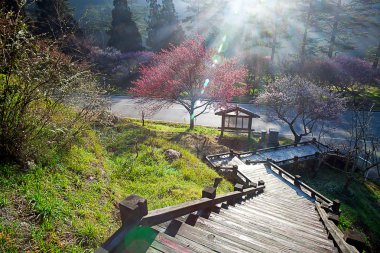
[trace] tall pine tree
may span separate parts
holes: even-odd
[[[110,39],[108,45],[116,48],[123,52],[130,51],[137,51],[142,50],[142,40],[141,35],[136,24],[132,18],[132,14],[128,5],[128,0],[113,0],[114,8],[112,12],[112,21],[110,35]]]
[[[68,0],[37,0],[35,3],[35,14],[36,18],[35,31],[39,34],[46,34],[51,37],[58,38],[65,34],[70,33],[74,33],[79,31],[78,24],[73,16],[73,10],[69,6]]]
[[[354,0],[323,0],[323,6],[315,14],[317,17],[318,21],[315,26],[326,42],[323,52],[327,54],[329,58],[331,58],[341,51],[354,50],[357,46],[354,42],[358,39],[368,36],[367,30],[368,30],[372,23],[371,19],[379,10],[373,7],[376,5],[372,1]]]
[[[184,40],[185,34],[177,17],[173,1],[171,0],[162,0],[162,6],[157,5],[157,0],[149,0],[150,13],[148,23],[148,34],[147,45],[156,51],[167,48],[171,45],[178,45]]]
[[[148,33],[147,44],[150,48],[154,49],[156,44],[154,43],[157,41],[157,37],[160,29],[160,5],[159,5],[157,0],[146,0],[149,4],[149,14],[147,22],[148,23],[147,32]]]

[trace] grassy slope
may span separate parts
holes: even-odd
[[[368,235],[375,252],[380,249],[380,187],[368,181],[364,182],[355,181],[351,184],[347,193],[342,192],[342,189],[345,182],[345,178],[341,172],[331,169],[322,166],[314,178],[312,177],[313,173],[309,168],[304,168],[301,170],[290,169],[289,171],[294,174],[298,174],[302,176],[302,180],[331,199],[339,199],[341,203],[342,214],[340,218],[340,222],[339,227],[343,230],[352,227],[363,231],[367,235]]]
[[[0,252],[38,251],[43,252],[80,252],[98,247],[113,231],[120,227],[116,204],[129,194],[137,194],[147,199],[149,210],[179,203],[200,197],[202,188],[212,183],[217,174],[186,149],[170,141],[163,132],[180,132],[185,129],[151,123],[149,129],[143,128],[130,121],[126,121],[113,128],[109,127],[98,130],[88,130],[78,143],[72,146],[68,152],[55,153],[48,165],[37,165],[27,172],[20,173],[11,165],[0,165]],[[176,149],[182,153],[182,158],[171,162],[165,159],[164,151],[170,148]],[[226,181],[219,186],[219,193],[232,190],[232,186]],[[197,128],[194,132],[204,132],[215,131],[206,128]]]

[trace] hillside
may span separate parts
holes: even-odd
[[[103,127],[87,130],[73,146],[67,150],[52,152],[49,163],[32,165],[28,171],[19,172],[16,166],[0,164],[0,252],[36,251],[43,252],[81,252],[98,247],[104,240],[120,226],[117,204],[129,194],[137,194],[149,200],[149,209],[154,209],[184,202],[193,199],[199,198],[202,189],[211,183],[218,175],[203,163],[192,153],[168,139],[179,134],[174,127],[166,126],[164,130],[160,125],[150,124],[151,128],[157,127],[159,130],[150,130],[130,121],[123,121],[112,127]],[[174,149],[182,153],[182,158],[175,160],[166,160],[164,152],[168,149]],[[224,180],[219,189],[220,193],[230,191],[233,186]],[[200,128],[195,131],[209,131],[211,130]]]

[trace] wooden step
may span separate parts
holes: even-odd
[[[274,234],[266,232],[257,231],[243,224],[233,223],[232,222],[228,223],[227,220],[222,218],[217,221],[210,219],[199,218],[199,219],[195,226],[199,227],[205,230],[212,231],[222,231],[224,230],[229,233],[230,236],[234,236],[242,240],[245,240],[267,248],[274,251],[272,252],[288,252],[286,251],[295,252],[331,252],[333,246],[321,247],[315,243],[311,244],[300,243],[293,240],[285,239],[278,237]]]
[[[319,237],[312,234],[308,233],[310,231],[302,231],[291,227],[283,226],[271,226],[268,222],[256,221],[251,220],[249,221],[243,218],[237,218],[232,216],[226,215],[211,215],[209,219],[213,221],[218,222],[226,226],[233,227],[241,229],[248,229],[257,233],[268,234],[276,238],[281,238],[285,240],[293,241],[308,244],[306,243],[314,244],[318,245],[323,248],[330,248],[334,246],[333,242],[327,239],[327,236]]]
[[[174,226],[178,226],[178,230],[175,236],[179,235],[212,250],[212,251],[223,252],[261,252],[239,244],[235,242],[220,236],[216,234],[211,233],[192,226],[188,225],[177,220],[173,220],[173,221],[165,223],[158,225],[166,229],[170,225]]]
[[[302,207],[302,208],[289,205],[285,205],[276,201],[265,199],[264,200],[255,198],[254,200],[250,200],[246,202],[244,202],[244,205],[249,207],[253,206],[260,207],[266,207],[271,209],[271,210],[283,212],[290,212],[294,214],[294,215],[298,215],[302,217],[306,217],[310,219],[319,220],[319,217],[317,213],[312,208],[312,207],[308,208]]]
[[[264,217],[265,218],[269,220],[271,220],[271,219],[290,223],[302,226],[311,230],[314,230],[324,232],[324,227],[319,221],[315,221],[307,219],[303,219],[302,217],[297,217],[297,215],[296,214],[292,214],[286,215],[282,213],[275,213],[268,209],[260,208],[256,208],[252,205],[253,206],[249,207],[242,205],[238,205],[234,208],[230,210],[235,213],[237,213],[236,212],[243,216],[248,216],[254,218],[258,216]]]
[[[205,247],[201,244],[192,240],[187,239],[187,238],[182,236],[178,234],[175,237],[165,234],[166,230],[166,226],[160,224],[160,225],[152,227],[155,229],[160,232],[161,235],[168,239],[170,238],[173,241],[178,243],[179,244],[184,245],[194,252],[198,252],[201,253],[206,252],[204,253],[215,252],[209,248]]]
[[[281,249],[272,244],[266,243],[254,237],[250,236],[246,234],[241,231],[237,231],[228,227],[203,218],[199,217],[195,227],[213,234],[218,235],[222,237],[235,242],[239,244],[239,245],[243,245],[249,248],[249,249],[261,252],[277,252]],[[184,221],[184,219],[181,220]]]
[[[265,217],[260,216],[250,215],[243,216],[241,213],[237,212],[230,212],[230,210],[226,211],[222,210],[221,211],[219,215],[222,217],[229,217],[233,220],[240,220],[245,223],[248,224],[252,225],[259,224],[268,228],[274,228],[272,229],[280,228],[284,230],[285,231],[289,229],[291,229],[297,231],[301,231],[305,233],[307,233],[313,236],[313,237],[317,237],[323,240],[327,239],[327,234],[324,232],[312,230],[301,225],[296,224],[289,222],[282,221],[277,219],[273,219]]]

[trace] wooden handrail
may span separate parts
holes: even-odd
[[[336,225],[330,221],[329,220],[327,215],[325,211],[321,208],[320,203],[317,202],[315,203],[316,209],[329,235],[332,239],[333,240],[335,245],[341,253],[358,253],[359,251],[354,247],[348,244],[339,234],[341,233]]]
[[[196,200],[191,201],[181,204],[173,206],[163,208],[151,211],[144,217],[142,219],[139,225],[146,226],[153,226],[182,216],[200,210],[217,205],[218,204],[242,197],[249,194],[254,194],[264,190],[265,186],[260,186],[256,188],[248,188],[241,191],[236,191],[217,196],[215,199],[203,198]]]
[[[224,166],[222,167],[222,166],[217,168],[219,168],[220,171],[220,169],[229,170],[236,172],[237,177],[238,176],[240,175],[240,177],[244,177],[243,178],[246,183],[247,184],[252,183],[252,181],[242,173],[237,169],[239,168],[234,168],[234,166]]]
[[[276,147],[272,147],[261,149],[254,151],[250,151],[239,153],[235,153],[238,157],[246,155],[260,153],[266,151],[272,150],[281,149],[288,147],[294,146],[296,144],[286,144],[288,145],[284,145]],[[313,143],[314,144],[318,146],[322,146],[330,150],[331,150],[328,146],[319,142],[318,141],[313,139],[314,140],[308,141],[306,141],[298,143],[297,146],[301,146]],[[206,156],[206,159],[211,163],[212,163],[211,160],[223,156],[227,156],[231,154],[229,153],[219,153],[221,154],[217,154]],[[285,160],[280,162],[284,162],[292,160],[293,159],[289,159]],[[313,155],[308,156],[306,157],[311,157],[315,155],[313,154]]]
[[[333,202],[322,194],[317,191],[308,185],[301,181],[298,181],[298,185],[302,187],[311,193],[310,197],[313,197],[317,196],[329,205],[331,205]],[[271,167],[271,168],[273,172],[273,167],[280,172],[276,174],[279,174],[281,177],[284,173],[289,179],[293,180],[291,182],[293,185],[296,180],[296,177],[291,174],[274,163],[270,161],[268,161],[268,163]]]
[[[264,151],[275,150],[282,149],[288,147],[295,146],[295,144],[285,144],[287,145],[283,145],[275,147],[270,147],[262,149],[261,149],[254,151],[249,151],[240,153],[240,155],[244,155],[254,153],[259,153]],[[297,146],[301,146],[306,145],[311,143],[315,143],[312,141],[305,141],[297,144]]]
[[[129,212],[133,215],[136,214],[136,216],[128,222],[123,222],[122,227],[117,230],[102,246],[95,251],[95,253],[110,253],[123,251],[123,242],[126,235],[133,229],[139,226],[152,226],[160,224],[194,212],[209,209],[220,203],[227,202],[227,204],[233,204],[242,199],[243,196],[247,196],[251,197],[258,193],[262,193],[266,185],[261,185],[257,187],[253,187],[232,192],[216,196],[215,198],[203,198],[191,201],[181,204],[151,211],[146,215],[142,217],[140,214],[145,212],[140,209],[146,209],[148,206],[140,205],[132,199],[132,203],[127,203],[127,208],[131,208]],[[138,199],[146,201],[146,200],[135,195],[131,195]],[[211,187],[214,191],[217,189]]]

